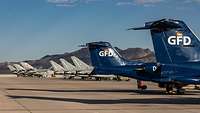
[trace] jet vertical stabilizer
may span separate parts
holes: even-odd
[[[76,67],[80,70],[87,70],[92,68],[87,64],[78,58],[74,56],[71,57],[71,58]]]
[[[118,66],[123,66],[127,64],[126,60],[123,58],[121,56],[115,49],[115,48],[112,47],[110,43],[106,42],[93,42],[91,43],[87,43],[88,48],[89,48],[91,59],[92,65],[96,67],[101,67]]]
[[[8,65],[9,70],[13,73],[17,71],[15,67],[11,65]]]
[[[76,69],[76,67],[64,59],[60,59],[60,60],[62,64],[62,65],[66,71],[75,71]]]
[[[60,73],[64,73],[65,69],[60,65],[52,60],[51,59],[50,64],[51,64],[54,71]]]
[[[25,71],[25,69],[21,66],[18,64],[13,64],[13,65],[17,70],[18,71]]]
[[[180,20],[168,19],[162,19],[162,20],[150,22],[147,22],[145,23],[145,27],[137,28],[132,28],[130,29],[136,30],[149,29],[151,32],[152,39],[156,57],[156,60],[160,63],[174,64],[175,63],[195,62],[200,61],[200,42],[198,38],[188,26],[184,22]]]
[[[13,66],[16,70],[17,77],[18,76],[24,76],[26,71],[23,67],[18,64],[13,64]]]
[[[26,62],[20,62],[20,63],[23,67],[24,69],[28,71],[31,70],[35,70],[35,68]]]
[[[90,66],[84,62],[82,61],[78,58],[74,56],[71,57],[71,58],[77,69],[78,73],[85,75],[90,75],[92,72],[94,68],[91,66]]]

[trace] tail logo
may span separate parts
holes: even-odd
[[[104,57],[111,57],[115,56],[115,53],[112,49],[108,48],[106,49],[105,49],[99,52],[99,56]]]
[[[191,45],[191,38],[187,36],[183,36],[183,34],[179,32],[178,33],[177,31],[176,36],[170,36],[168,39],[168,43],[171,45],[182,45],[186,46]]]

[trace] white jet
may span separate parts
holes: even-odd
[[[14,66],[10,65],[7,66],[10,71],[14,74],[17,74],[17,70]]]
[[[15,72],[17,73],[13,73],[17,75],[17,77],[22,76],[27,76],[25,74],[26,70],[21,66],[18,64],[13,64],[13,70],[15,67]],[[9,67],[11,67],[11,65],[7,67],[10,69]],[[12,72],[12,71],[11,70],[11,72]]]
[[[74,70],[75,68],[75,66],[74,66],[68,62],[66,61],[62,61],[65,59],[60,59],[62,64],[62,66],[57,63],[56,62],[51,60],[50,63],[52,66],[52,68],[55,74],[58,75],[64,75],[65,80],[67,78],[69,78],[69,79],[74,77],[76,75],[76,71]]]
[[[65,73],[65,69],[63,67],[57,63],[55,61],[51,60],[50,63],[55,74],[59,75],[63,75]]]
[[[117,77],[114,75],[93,75],[92,72],[94,68],[94,67],[91,66],[87,64],[78,58],[74,56],[71,56],[71,58],[76,68],[75,68],[78,74],[83,75],[87,75],[89,77],[95,77],[96,80],[101,80],[103,78],[113,79]]]
[[[74,56],[71,57],[71,58],[76,68],[75,68],[77,72],[77,73],[85,75],[90,75],[92,72],[94,68],[91,66],[90,66],[78,58]]]
[[[45,77],[50,77],[54,76],[54,72],[52,70],[48,69],[37,69],[32,66],[26,62],[20,62],[20,63],[22,66],[26,71],[26,75],[30,76]]]

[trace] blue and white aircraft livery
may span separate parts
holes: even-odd
[[[169,94],[174,93],[173,89],[175,88],[177,94],[181,94],[185,91],[182,87],[189,84],[200,84],[200,42],[198,38],[184,22],[180,20],[166,19],[150,22],[146,22],[144,27],[135,28],[131,28],[128,30],[150,30],[154,47],[155,54],[157,62],[155,63],[146,63],[133,61],[129,61],[121,57],[121,55],[112,47],[110,43],[106,42],[92,42],[86,44],[89,49],[92,64],[94,67],[93,74],[108,74],[120,75],[129,77],[134,78],[139,80],[150,81],[158,83],[159,87],[166,88],[166,90]]]

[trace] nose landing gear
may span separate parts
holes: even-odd
[[[144,85],[144,81],[137,80],[137,85],[138,89],[144,90],[147,89],[147,85]]]

